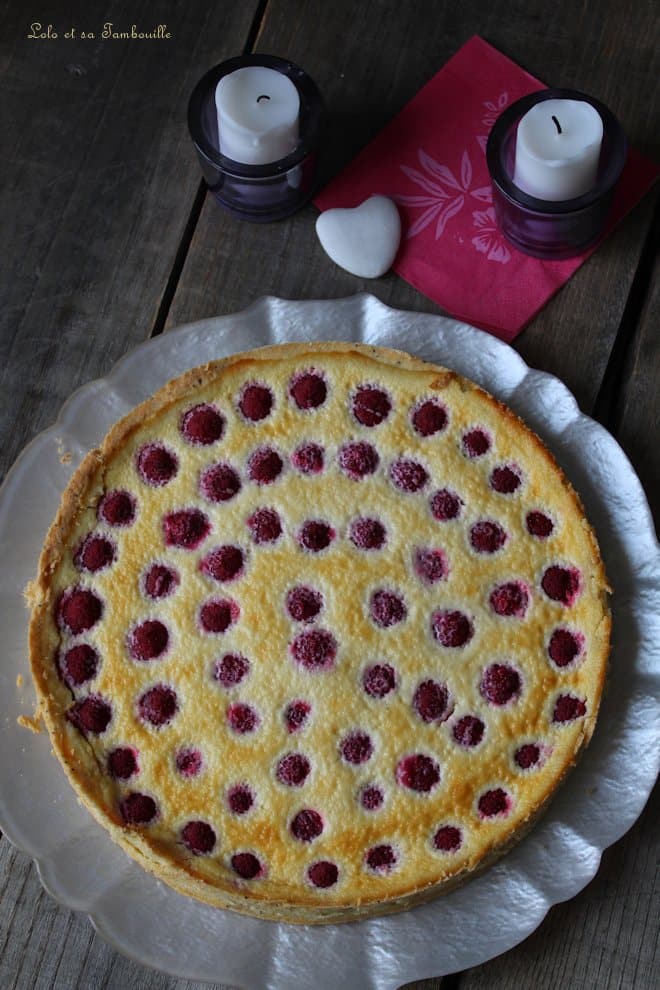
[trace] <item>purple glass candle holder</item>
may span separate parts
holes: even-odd
[[[290,61],[271,55],[245,55],[230,59],[209,70],[197,84],[191,95],[188,108],[188,126],[206,182],[221,206],[236,217],[254,222],[267,222],[279,220],[299,210],[313,195],[317,169],[317,160],[324,115],[323,99],[315,83],[304,71]],[[294,150],[284,158],[267,164],[253,165],[235,161],[220,152],[215,94],[217,85],[222,77],[247,66],[261,66],[276,70],[287,76],[296,87],[300,99],[299,140]]]
[[[493,193],[493,204],[498,224],[504,235],[518,250],[535,257],[547,259],[564,259],[576,256],[594,244],[602,232],[627,155],[627,140],[621,125],[608,108],[592,97],[567,89],[547,89],[526,96],[509,106],[497,120],[489,135],[486,152]],[[598,111],[603,122],[603,137],[595,185],[586,193],[573,199],[561,201],[543,200],[526,193],[513,183],[517,127],[522,117],[536,104],[549,99],[566,99],[586,101]]]

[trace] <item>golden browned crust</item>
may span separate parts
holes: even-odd
[[[610,617],[606,600],[608,585],[594,534],[587,522],[579,498],[543,444],[510,409],[461,376],[397,351],[355,344],[320,343],[270,346],[197,367],[171,382],[113,426],[99,448],[88,453],[70,481],[44,545],[36,580],[30,584],[29,599],[33,611],[29,635],[30,659],[40,709],[57,755],[81,800],[117,843],[142,866],[182,892],[206,902],[263,918],[309,924],[347,921],[409,908],[448,890],[488,866],[531,827],[593,734],[605,678],[610,634]],[[66,720],[65,712],[74,695],[54,673],[53,655],[59,648],[59,634],[52,614],[73,547],[107,482],[105,478],[127,448],[184,403],[192,405],[228,376],[257,380],[278,364],[322,365],[324,360],[350,362],[354,360],[374,362],[374,370],[391,368],[423,376],[424,388],[439,394],[456,387],[478,409],[490,408],[494,421],[502,425],[515,450],[533,448],[533,458],[543,476],[564,492],[566,511],[575,530],[571,538],[591,567],[586,579],[595,617],[590,635],[589,713],[574,730],[571,744],[561,749],[561,757],[514,827],[483,836],[457,870],[447,863],[434,880],[414,872],[397,880],[394,895],[375,882],[345,884],[344,894],[319,893],[302,885],[273,884],[264,895],[263,885],[233,884],[225,873],[211,874],[197,859],[183,856],[173,842],[124,825],[116,806],[115,783],[109,780],[94,745]],[[458,787],[457,806],[469,802]],[[270,842],[280,842],[273,831]]]

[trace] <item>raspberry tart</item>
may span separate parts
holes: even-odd
[[[542,443],[511,411],[459,375],[393,350],[333,343],[268,347],[188,371],[129,414],[81,464],[65,492],[42,553],[38,576],[31,586],[30,655],[40,706],[56,754],[82,801],[128,854],[176,889],[214,905],[272,919],[306,923],[337,922],[402,909],[449,889],[489,864],[529,828],[593,734],[609,653],[608,587],[598,547],[576,494]]]

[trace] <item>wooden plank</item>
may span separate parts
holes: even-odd
[[[623,380],[614,422],[614,433],[628,455],[645,488],[657,528],[660,529],[660,452],[657,445],[660,431],[660,258],[656,254],[650,280],[650,289],[642,313],[638,329],[633,338],[623,370]]]
[[[197,78],[212,64],[242,49],[258,2],[216,5],[195,0],[177,9],[169,24],[173,39],[156,41],[101,40],[98,33],[106,21],[129,28],[133,22],[149,31],[156,15],[147,0],[131,4],[130,19],[119,0],[92,5],[76,0],[48,18],[38,5],[6,4],[0,28],[0,75],[3,90],[2,137],[5,147],[0,215],[4,248],[0,262],[0,438],[0,478],[24,444],[52,420],[61,404],[78,385],[107,371],[127,349],[149,336],[201,178],[186,126],[187,99]],[[60,36],[51,40],[28,40],[31,22],[51,23]],[[65,40],[62,33],[72,26],[97,32],[96,40]]]
[[[318,83],[330,110],[323,174],[332,175],[389,120],[472,34],[476,32],[548,83],[582,89],[603,100],[619,115],[632,141],[643,149],[653,144],[652,94],[657,86],[657,60],[652,41],[658,25],[657,4],[643,0],[632,11],[614,3],[587,2],[577,7],[569,0],[550,5],[494,0],[486,6],[478,0],[467,0],[459,5],[443,0],[412,13],[410,6],[393,0],[368,0],[358,5],[346,0],[327,5],[319,0],[301,6],[294,0],[271,0],[257,47],[286,56],[301,64]],[[317,212],[312,205],[280,224],[260,226],[239,222],[224,213],[210,196],[205,202],[166,324],[168,328],[195,319],[242,309],[262,293],[294,298],[332,298],[368,290],[390,305],[432,312],[440,309],[393,274],[378,280],[356,279],[336,267],[325,255],[313,231]],[[515,346],[530,364],[563,377],[586,411],[592,409],[624,309],[650,219],[648,200],[635,210],[521,335]]]
[[[515,343],[516,349],[529,365],[551,373],[562,379],[574,395],[583,411],[592,414],[616,339],[652,216],[657,194],[652,193],[623,221],[620,226],[550,302]]]

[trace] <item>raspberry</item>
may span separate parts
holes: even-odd
[[[339,464],[342,471],[353,480],[359,480],[375,472],[379,464],[379,456],[375,448],[367,442],[351,442],[342,446],[339,451]]]
[[[134,792],[125,797],[120,803],[120,813],[126,825],[145,825],[150,823],[158,816],[158,809],[156,803],[152,797],[140,793]]]
[[[74,555],[74,564],[79,570],[94,573],[107,567],[116,559],[116,547],[110,540],[104,537],[89,534],[79,546]]]
[[[200,492],[204,498],[213,503],[225,502],[234,497],[242,487],[239,476],[235,469],[227,464],[219,463],[204,470],[200,476],[199,487]]]
[[[396,769],[396,779],[399,784],[411,790],[422,793],[428,793],[440,782],[440,767],[432,758],[423,754],[412,754],[400,759]]]
[[[192,551],[197,548],[211,531],[211,523],[207,516],[198,509],[193,508],[173,511],[167,514],[163,520],[163,532],[166,545]]]
[[[185,825],[181,831],[181,839],[184,845],[195,855],[200,855],[209,854],[214,848],[216,844],[216,835],[214,829],[207,823],[203,821],[190,821]]]
[[[210,599],[201,606],[199,616],[200,624],[204,632],[211,634],[218,634],[223,633],[238,620],[240,613],[240,608],[237,602],[229,599]]]
[[[219,582],[228,582],[236,579],[242,575],[244,564],[244,553],[238,546],[226,545],[212,550],[202,559],[199,566],[203,574]]]
[[[240,396],[238,404],[239,410],[246,419],[252,422],[258,422],[266,418],[270,413],[273,407],[274,397],[272,391],[265,385],[256,383],[252,383],[245,386]]]
[[[373,754],[373,744],[370,736],[366,733],[358,731],[353,731],[344,737],[340,744],[340,751],[343,758],[346,762],[355,765],[360,765],[368,761]]]
[[[422,489],[427,483],[429,479],[428,471],[418,462],[408,459],[400,459],[391,464],[389,471],[389,476],[391,481],[396,488],[403,492],[410,493],[415,493]]]
[[[526,517],[526,527],[530,535],[540,539],[544,539],[550,536],[554,528],[554,523],[546,514],[539,511],[530,511]]]
[[[581,590],[580,572],[575,568],[567,568],[555,565],[546,570],[541,581],[541,585],[545,593],[551,600],[556,601],[565,606],[571,606],[578,596]]]
[[[502,817],[507,814],[510,809],[511,804],[511,800],[506,791],[501,788],[494,788],[483,793],[478,800],[478,810],[482,818]]]
[[[407,607],[402,595],[381,589],[372,594],[370,602],[370,615],[375,624],[381,628],[386,628],[404,621],[407,616]]]
[[[249,704],[238,702],[228,707],[226,715],[228,724],[231,730],[236,733],[241,735],[250,733],[256,730],[260,723],[260,719],[257,713]]]
[[[517,765],[522,769],[529,769],[538,765],[541,754],[540,747],[536,744],[525,744],[517,749],[514,755],[514,759]]]
[[[301,410],[307,410],[317,408],[324,403],[327,395],[327,387],[321,373],[310,371],[299,373],[293,377],[289,385],[289,392],[297,407]]]
[[[414,557],[414,570],[418,577],[425,583],[430,584],[434,584],[447,578],[449,572],[449,568],[446,555],[442,549],[417,548]]]
[[[371,697],[381,699],[386,696],[396,688],[396,674],[394,668],[388,664],[376,664],[369,667],[364,671],[362,681],[363,687],[366,693]]]
[[[443,683],[429,679],[419,684],[414,694],[412,702],[413,708],[419,717],[426,723],[442,723],[451,715],[453,708],[447,686]]]
[[[56,616],[59,627],[74,635],[78,635],[92,628],[101,618],[103,611],[103,602],[93,591],[77,586],[65,590],[58,600],[56,607]]]
[[[277,766],[276,773],[277,779],[283,784],[294,787],[299,787],[303,785],[308,776],[311,771],[311,764],[307,757],[300,753],[289,753],[280,759]]]
[[[501,549],[507,541],[507,535],[505,530],[498,524],[489,520],[482,520],[473,525],[470,531],[470,543],[473,549],[479,553],[494,553]]]
[[[398,860],[397,854],[391,845],[383,844],[371,848],[366,852],[365,861],[368,868],[377,873],[386,874],[392,871]]]
[[[441,489],[432,496],[430,501],[431,513],[436,520],[443,522],[452,520],[459,517],[464,503],[462,499],[454,492],[447,489]]]
[[[324,826],[322,817],[318,812],[312,809],[303,809],[294,816],[291,822],[290,829],[293,836],[298,840],[302,842],[310,842],[322,834]]]
[[[549,642],[548,651],[550,657],[557,667],[563,668],[570,664],[581,655],[584,649],[584,636],[580,633],[575,633],[563,628],[558,628],[553,632]]]
[[[324,467],[324,448],[318,444],[314,443],[306,443],[299,446],[291,455],[291,462],[294,468],[304,474],[312,474],[321,473]]]
[[[321,593],[308,586],[301,585],[290,589],[286,597],[286,609],[289,615],[294,621],[303,622],[310,622],[318,616],[323,606],[323,597]]]
[[[301,632],[293,641],[290,647],[292,655],[298,664],[308,670],[312,671],[329,670],[334,664],[337,651],[337,643],[333,635],[328,631],[316,628]]]
[[[172,480],[178,471],[178,459],[175,453],[159,443],[150,443],[142,446],[136,456],[136,469],[143,482],[151,486],[162,487]]]
[[[553,713],[553,722],[558,723],[562,723],[572,721],[585,715],[586,711],[586,701],[572,695],[567,694],[559,696],[556,702]]]
[[[458,827],[446,825],[439,828],[436,832],[433,838],[433,847],[437,850],[443,852],[454,852],[462,845],[462,832]]]
[[[131,631],[128,637],[128,649],[132,658],[139,661],[150,661],[161,657],[167,649],[169,641],[169,635],[166,627],[160,620],[146,620]]]
[[[223,687],[228,689],[237,685],[243,681],[250,671],[250,663],[248,659],[237,653],[228,653],[214,663],[214,679],[220,682]]]
[[[100,499],[97,510],[98,519],[113,527],[124,527],[129,526],[134,522],[137,511],[137,504],[135,499],[129,492],[121,490],[114,490],[107,493]]]
[[[178,699],[174,689],[164,684],[158,684],[143,693],[138,700],[138,713],[141,719],[157,728],[164,726],[170,722],[178,710]]]
[[[234,872],[243,879],[250,880],[257,878],[263,873],[263,868],[258,858],[253,854],[249,852],[235,853],[231,858],[231,865]]]
[[[195,749],[185,748],[178,751],[175,758],[176,769],[183,777],[190,778],[195,776],[201,772],[203,765],[203,760],[202,753]]]
[[[377,426],[385,420],[391,411],[392,405],[390,398],[384,390],[371,386],[361,386],[356,392],[352,400],[352,412],[356,420],[362,425],[369,427]]]
[[[519,469],[514,465],[503,465],[493,469],[490,476],[489,482],[492,489],[501,494],[512,494],[521,486],[521,477]]]
[[[156,600],[170,596],[176,589],[180,582],[180,578],[178,573],[174,568],[164,565],[158,563],[154,563],[145,574],[143,582],[144,594],[150,598]]]
[[[327,548],[336,536],[336,531],[327,523],[321,520],[310,520],[304,523],[298,535],[298,541],[303,548],[311,552],[319,552]]]
[[[335,863],[328,861],[319,861],[310,865],[307,871],[307,876],[310,883],[314,886],[321,889],[326,889],[332,886],[338,881],[339,871]]]
[[[381,549],[385,545],[387,537],[385,526],[380,521],[370,518],[362,517],[353,521],[350,526],[349,532],[349,536],[353,544],[359,549],[368,551]]]
[[[257,449],[250,455],[247,465],[247,473],[250,480],[260,485],[266,485],[275,481],[282,471],[284,465],[281,457],[277,451],[269,447],[262,447]]]
[[[412,415],[412,424],[415,431],[421,436],[426,437],[433,435],[444,430],[447,424],[448,418],[447,412],[444,406],[438,400],[432,399],[424,402],[417,406]]]
[[[289,704],[285,710],[284,715],[284,720],[287,727],[287,731],[291,734],[299,731],[303,728],[307,721],[311,710],[311,706],[307,701],[297,700]]]
[[[443,646],[449,648],[460,648],[467,644],[472,638],[474,634],[474,627],[472,621],[463,612],[456,610],[440,610],[432,614],[431,625],[433,637]]]
[[[453,737],[459,745],[466,747],[470,747],[478,745],[481,741],[483,737],[485,729],[485,724],[480,718],[471,715],[467,715],[460,718],[453,727]]]
[[[138,755],[138,751],[130,747],[118,747],[109,752],[107,758],[107,769],[111,777],[115,779],[126,780],[139,772]]]
[[[254,803],[254,796],[250,787],[245,784],[237,784],[230,788],[227,794],[227,803],[230,810],[237,815],[242,815],[248,812]]]
[[[208,446],[218,441],[224,433],[225,421],[223,416],[217,408],[210,404],[200,404],[191,408],[184,413],[180,422],[180,431],[185,440],[196,446]]]
[[[282,526],[279,515],[275,510],[266,508],[255,511],[247,520],[247,525],[251,532],[253,540],[257,544],[271,543],[276,541],[282,534]]]
[[[381,807],[384,801],[384,794],[381,788],[376,785],[368,785],[363,787],[360,793],[360,805],[366,810],[371,811],[376,810]]]
[[[74,703],[66,712],[67,719],[83,733],[101,734],[107,729],[112,717],[112,709],[109,703],[98,695],[89,695],[83,699]]]
[[[465,457],[472,458],[480,457],[487,453],[491,446],[491,439],[488,433],[482,428],[474,428],[463,435],[461,442],[461,450]]]
[[[98,670],[100,659],[96,651],[89,644],[80,644],[69,648],[59,666],[62,678],[69,687],[77,687],[94,678]]]
[[[523,582],[513,581],[497,587],[491,592],[489,600],[491,607],[496,614],[501,616],[523,618],[530,603],[529,591]]]
[[[481,680],[479,690],[484,699],[497,706],[504,706],[519,696],[522,685],[521,677],[516,669],[506,664],[492,664],[484,670]]]

